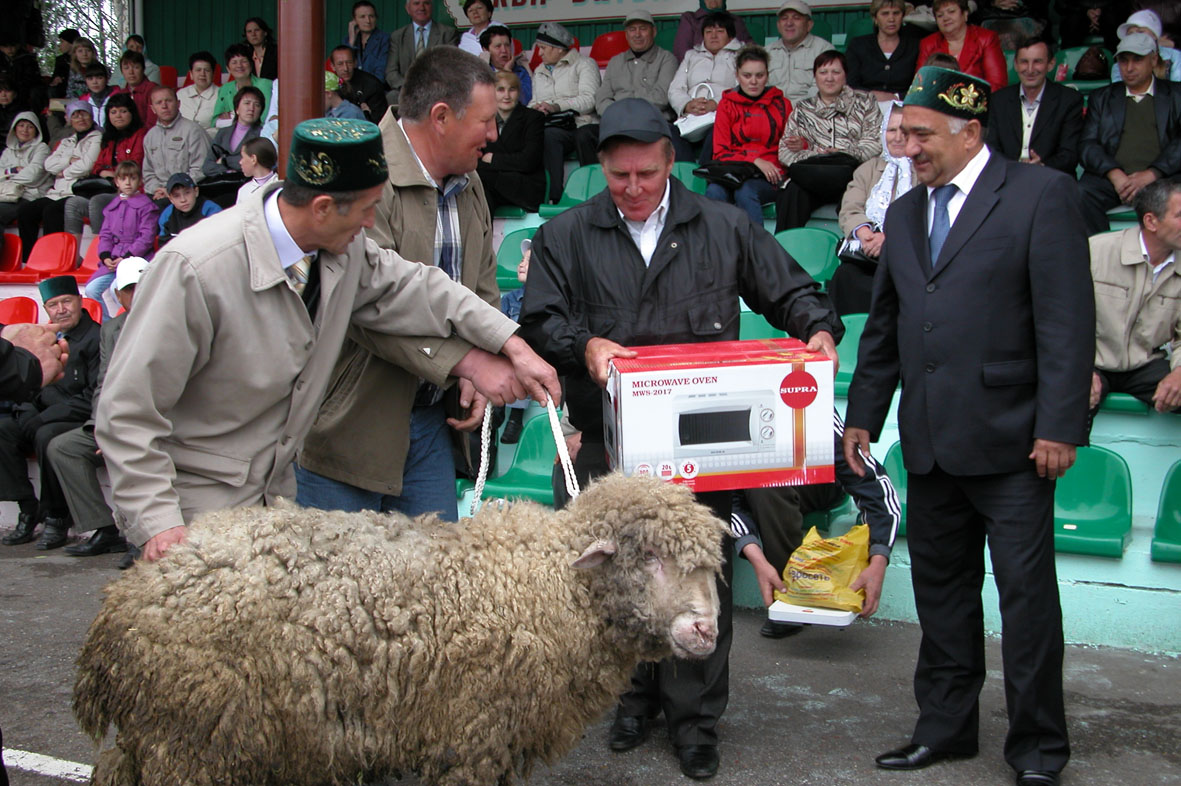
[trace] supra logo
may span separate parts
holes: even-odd
[[[810,405],[816,398],[818,394],[818,388],[815,378],[806,371],[798,370],[790,373],[784,377],[780,384],[779,391],[781,398],[786,405],[794,409],[803,409]]]

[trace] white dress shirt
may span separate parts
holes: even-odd
[[[990,153],[988,148],[985,144],[981,149],[948,183],[957,185],[958,189],[948,203],[949,226],[953,226],[966,199],[990,157]],[[928,200],[927,213],[927,230],[930,235],[934,219],[935,209],[935,202],[932,196],[935,188],[928,186],[927,191]]]
[[[264,218],[271,238],[282,266],[285,271],[305,256],[316,251],[306,252],[300,248],[290,234],[284,223],[279,210],[278,199],[282,189],[278,189],[266,197],[264,208]]]
[[[640,252],[646,266],[650,266],[650,261],[663,230],[666,221],[670,195],[670,188],[667,182],[661,202],[656,209],[645,221],[635,221],[627,219],[620,210],[619,214],[625,224],[633,241]]]
[[[1032,132],[1041,103],[1044,96],[1045,86],[1044,81],[1035,99],[1029,100],[1023,88],[1020,92],[1020,102],[1023,109],[1023,120],[1022,143],[1020,157],[1021,161],[1028,162],[1030,158],[1030,143]]]

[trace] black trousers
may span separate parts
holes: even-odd
[[[642,663],[633,674],[629,691],[620,697],[619,714],[655,717],[663,712],[666,718],[669,736],[676,748],[691,745],[716,745],[718,740],[716,727],[728,703],[728,659],[732,638],[732,561],[730,555],[732,540],[727,537],[724,546],[723,576],[716,581],[719,600],[718,637],[716,649],[707,659],[692,661],[667,658],[657,663]],[[575,473],[582,488],[595,477],[607,474],[608,468],[603,444],[584,442],[575,460]],[[729,491],[697,494],[698,501],[711,508],[722,521],[729,521],[731,496]],[[556,466],[554,475],[555,503],[559,510],[567,501],[560,466]]]
[[[55,437],[82,424],[75,422],[57,422],[46,424],[37,429],[31,441],[25,438],[15,419],[0,420],[0,499],[16,502],[40,499],[39,518],[47,516],[64,517],[68,515],[68,507],[65,498],[47,455],[48,444]],[[38,497],[28,477],[27,455],[31,450],[35,455],[40,469],[41,493]]]
[[[840,503],[846,492],[836,483],[815,485],[747,489],[744,493],[748,507],[758,526],[763,552],[769,563],[782,573],[791,555],[802,543],[804,535],[803,517],[817,510],[826,510]]]
[[[819,205],[839,203],[859,163],[853,156],[843,153],[820,155],[791,165],[788,170],[789,181],[786,187],[780,190],[776,203],[776,232],[791,228],[803,227],[809,219],[813,210]]]
[[[66,199],[53,199],[44,197],[33,200],[21,202],[17,217],[19,234],[22,244],[22,264],[27,261],[38,238],[39,227],[46,234],[64,231],[64,212]]]
[[[1080,207],[1088,236],[1108,231],[1110,226],[1106,211],[1121,204],[1121,200],[1118,193],[1108,179],[1085,171],[1079,179],[1080,196]]]
[[[978,751],[979,695],[986,673],[981,591],[985,576],[984,547],[987,538],[1000,602],[1004,685],[1010,725],[1004,747],[1005,760],[1016,770],[1061,771],[1069,757],[1062,684],[1063,637],[1053,542],[1053,482],[1038,478],[1033,468],[1021,472],[980,476],[952,476],[937,467],[928,474],[908,473],[908,538],[914,593],[922,634],[913,684],[920,714],[911,741],[944,751],[970,754]]]
[[[549,177],[549,191],[548,198],[550,203],[557,203],[561,197],[564,186],[564,163],[566,155],[576,149],[576,136],[577,130],[567,130],[555,127],[545,127],[543,138],[543,166]]]
[[[860,263],[841,261],[827,285],[829,297],[838,316],[859,313],[869,313],[872,296],[873,282],[877,267],[871,268]]]

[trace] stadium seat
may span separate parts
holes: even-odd
[[[72,273],[76,267],[77,255],[77,240],[74,235],[64,232],[46,234],[38,239],[25,266],[25,270],[37,272],[38,280]]]
[[[517,277],[517,267],[522,257],[521,242],[526,239],[531,239],[539,227],[528,227],[512,231],[503,238],[497,250],[497,284],[502,293],[520,288],[522,286]]]
[[[859,341],[867,318],[867,314],[845,314],[841,319],[845,327],[845,333],[838,347],[839,367],[834,380],[834,395],[846,398],[856,364]]]
[[[569,174],[561,197],[558,203],[552,205],[542,204],[539,209],[539,215],[543,218],[549,218],[557,215],[569,208],[579,204],[603,190],[607,185],[600,164],[593,164],[579,167]]]
[[[1017,84],[1019,80],[1015,65],[1015,56],[1016,52],[1011,50],[1003,50],[1003,53],[1007,67],[1008,81],[1009,85]]]
[[[841,239],[838,235],[827,230],[810,227],[800,227],[782,231],[774,235],[777,241],[817,282],[823,285],[831,278],[839,263],[836,253],[837,246]]]
[[[539,51],[534,45],[529,64],[529,69],[531,73],[537,70],[541,63],[541,56]],[[574,36],[574,40],[573,49],[580,49],[579,39]]]
[[[612,57],[628,50],[629,46],[627,41],[625,32],[620,30],[599,34],[593,41],[589,57],[595,60],[600,68],[605,68]]]
[[[102,323],[102,305],[97,301],[90,298],[82,297],[82,306],[90,315],[95,322]]]
[[[14,296],[0,300],[0,324],[4,325],[15,324],[37,324],[39,317],[39,307],[37,302],[31,298],[20,296]]]
[[[39,280],[39,274],[33,271],[26,271],[21,266],[22,245],[19,235],[11,233],[1,233],[0,238],[0,276],[0,284],[12,284],[35,283]]]
[[[497,208],[492,215],[496,218],[523,218],[527,215],[527,211],[519,206],[509,205],[505,205]]]
[[[500,498],[513,499],[527,499],[546,505],[553,505],[552,471],[557,451],[548,418],[545,414],[539,414],[527,420],[522,430],[512,464],[503,475],[486,481],[483,500]],[[465,491],[473,486],[469,480],[457,485],[458,496],[462,496]]]
[[[1147,415],[1151,410],[1149,405],[1129,394],[1121,393],[1109,393],[1104,399],[1100,406],[1100,411],[1106,411]]]
[[[692,162],[675,162],[673,168],[672,176],[678,180],[692,192],[703,196],[709,183],[704,179],[692,173],[698,166]]]
[[[1073,72],[1082,56],[1090,47],[1086,45],[1066,48],[1059,51],[1056,58],[1057,62],[1066,64],[1066,78],[1061,83],[1079,90],[1085,96],[1091,92],[1110,83],[1110,77],[1098,80],[1079,80],[1073,79]],[[1116,62],[1111,52],[1104,50],[1106,61],[1109,65]]]
[[[900,505],[900,519],[897,536],[906,536],[907,486],[907,475],[904,465],[900,442],[895,442],[887,451],[885,459],[881,462],[888,476],[891,480],[896,490]]]
[[[1169,470],[1163,483],[1151,547],[1151,559],[1160,562],[1181,563],[1181,461],[1177,461]]]
[[[89,280],[92,275],[97,272],[100,261],[98,255],[98,242],[99,238],[97,236],[92,238],[79,268],[72,272],[78,281],[80,286]]]
[[[787,338],[786,332],[772,327],[762,315],[751,311],[742,310],[740,314],[740,340]]]
[[[1078,447],[1076,463],[1057,483],[1054,516],[1054,549],[1059,552],[1120,558],[1131,539],[1132,517],[1132,486],[1129,468],[1125,460],[1114,452],[1103,447]]]
[[[159,65],[160,77],[160,85],[178,89],[178,72],[177,68],[167,65]]]
[[[832,526],[836,519],[859,513],[850,496],[846,493],[840,502],[833,507],[825,510],[818,510],[810,512],[803,517],[802,529],[806,534],[812,526],[828,535],[831,534]]]

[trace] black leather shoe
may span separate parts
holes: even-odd
[[[67,519],[55,518],[45,518],[42,534],[35,547],[38,550],[52,550],[64,546],[68,540],[69,523]]]
[[[677,753],[682,773],[690,778],[701,780],[712,778],[717,773],[719,765],[719,757],[717,745],[689,745],[678,748]]]
[[[514,417],[510,414],[501,436],[501,444],[514,444],[518,442],[523,428],[522,419]],[[522,410],[513,409],[512,412],[521,412]]]
[[[126,552],[119,562],[117,566],[119,570],[126,570],[132,567],[141,554],[141,550],[133,544],[128,543]]]
[[[924,768],[940,761],[966,758],[970,758],[971,754],[962,754],[938,751],[926,746],[912,743],[900,749],[890,751],[876,757],[875,762],[879,768],[894,770],[915,770]]]
[[[118,532],[117,528],[112,526],[101,528],[95,531],[86,541],[66,547],[63,552],[73,556],[88,557],[108,553],[123,552],[127,550],[128,545],[125,539]]]
[[[609,748],[614,751],[621,752],[635,748],[644,742],[649,735],[651,722],[647,715],[627,715],[617,714],[610,731],[609,740]]]
[[[33,541],[35,537],[36,521],[34,515],[30,514],[21,513],[18,517],[17,527],[0,541],[5,545],[18,545],[28,543]]]
[[[1022,770],[1017,775],[1016,782],[1017,786],[1058,786],[1059,782],[1059,773],[1054,771],[1034,770]]]
[[[784,623],[766,619],[759,631],[761,636],[773,639],[780,639],[792,636],[801,632],[805,626],[789,623]]]

